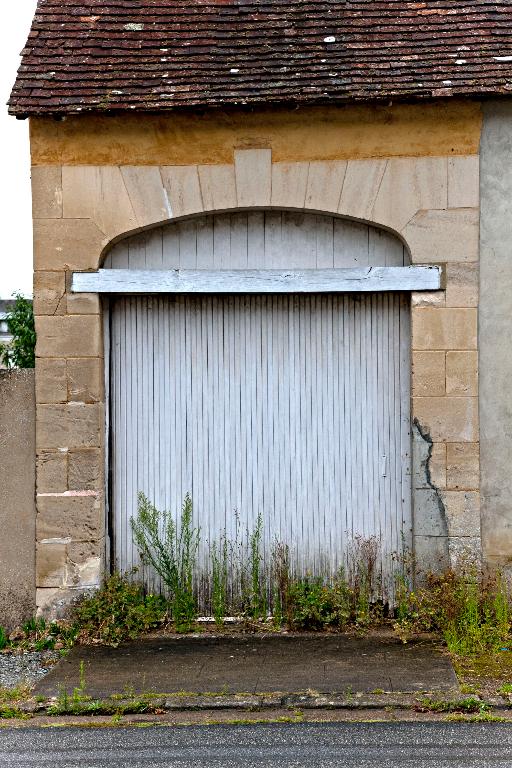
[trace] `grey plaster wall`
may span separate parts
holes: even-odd
[[[35,394],[34,371],[30,370],[0,371],[0,624],[10,629],[35,613]]]
[[[480,289],[479,336],[481,475],[482,540],[484,560],[492,566],[512,566],[512,101],[485,103],[480,162],[481,196]]]

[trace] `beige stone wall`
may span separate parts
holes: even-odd
[[[0,626],[11,630],[35,614],[35,458],[35,395],[33,370],[2,370],[0,374],[0,597]]]
[[[126,147],[125,163],[95,165],[89,163],[91,138],[84,121],[86,156],[80,165],[79,143],[75,136],[73,163],[38,165],[33,169],[35,292],[34,299],[37,333],[37,396],[38,606],[52,604],[63,590],[80,590],[97,584],[103,567],[105,538],[103,346],[101,306],[96,295],[72,295],[68,290],[73,270],[97,270],[110,244],[127,235],[181,217],[240,207],[277,207],[314,210],[364,220],[396,232],[410,248],[412,262],[443,264],[446,290],[412,296],[413,344],[413,417],[432,441],[432,456],[428,464],[428,483],[444,510],[453,559],[466,548],[480,548],[477,338],[479,227],[478,157],[474,142],[475,108],[472,104],[465,132],[454,138],[453,123],[437,127],[438,148],[444,153],[423,155],[396,156],[396,148],[386,157],[372,145],[374,157],[346,159],[347,148],[340,145],[339,159],[305,160],[303,146],[298,159],[289,156],[284,163],[273,149],[274,139],[282,148],[288,125],[251,138],[252,146],[245,148],[243,126],[232,132],[231,154],[226,158],[223,144],[222,162],[183,164],[133,164],[133,155]],[[69,141],[62,149],[62,128],[57,128],[54,148],[45,123],[35,123],[31,134],[38,137],[37,157],[70,156]],[[446,534],[424,523],[416,533],[423,545]],[[70,541],[62,546],[45,543],[58,533]],[[318,142],[322,142],[313,120],[308,129]],[[46,156],[41,150],[41,134],[46,136]],[[364,144],[365,125],[359,129]]]

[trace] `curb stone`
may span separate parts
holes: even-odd
[[[290,710],[373,710],[389,708],[404,709],[413,709],[421,705],[424,698],[429,698],[440,703],[458,702],[466,698],[455,691],[452,696],[446,695],[440,696],[428,691],[411,693],[398,693],[368,694],[362,693],[346,694],[286,693],[234,695],[215,694],[162,695],[104,699],[94,701],[86,700],[70,706],[69,715],[77,715],[81,709],[84,714],[115,714],[122,711],[127,714],[132,710],[144,711],[152,713],[231,710],[235,711]],[[55,697],[42,702],[31,699],[21,703],[16,707],[21,713],[31,715],[51,714],[51,710],[59,703]],[[512,704],[509,697],[492,697],[482,698],[474,697],[491,708],[512,709]],[[94,710],[88,712],[87,707],[92,704],[96,705]],[[69,713],[59,713],[64,716]]]

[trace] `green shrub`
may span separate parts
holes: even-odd
[[[293,581],[290,586],[288,598],[288,615],[291,628],[306,630],[319,630],[329,627],[343,628],[347,625],[353,613],[351,606],[353,596],[342,573],[330,584],[325,584],[321,578],[309,578]]]
[[[144,632],[161,625],[167,619],[167,602],[163,597],[145,593],[141,585],[133,582],[126,577],[119,574],[114,574],[105,579],[100,589],[85,599],[77,606],[75,618],[80,627],[80,640],[85,641],[99,641],[107,645],[116,647],[122,642],[136,637]]]
[[[7,368],[35,368],[35,352],[36,336],[32,303],[20,294],[16,294],[14,308],[7,313],[6,321],[8,330],[12,336],[12,340],[8,345],[0,344],[0,359]]]
[[[178,631],[189,631],[197,615],[197,607],[193,589],[193,579],[200,534],[200,530],[193,527],[192,520],[193,510],[191,497],[187,494],[184,501],[179,522],[176,524],[171,514],[166,511],[160,512],[141,491],[138,495],[138,507],[137,518],[132,518],[131,522],[134,540],[144,563],[150,565],[160,576],[168,591],[172,617]]]
[[[397,619],[396,628],[398,632],[436,631],[442,634],[451,652],[465,656],[491,651],[496,651],[508,641],[510,630],[509,596],[505,581],[499,576],[485,576],[475,568],[470,568],[463,572],[448,571],[440,575],[430,575],[427,579],[426,584],[414,591],[402,592],[400,603],[400,613]]]

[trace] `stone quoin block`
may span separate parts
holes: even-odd
[[[38,358],[36,361],[36,373],[35,377],[36,395],[36,401],[41,404],[46,403],[63,403],[67,402],[68,398],[66,375],[66,360],[63,358],[47,358],[49,359]]]
[[[104,363],[102,358],[95,357],[93,358],[70,358],[67,362],[67,380],[68,400],[71,402],[94,403],[101,401],[104,396]]]
[[[67,554],[67,542],[59,537],[56,538],[62,540],[38,542],[36,553],[36,582],[38,587],[55,588],[60,587],[64,584]]]
[[[447,307],[477,307],[479,299],[479,267],[478,263],[448,263],[446,266],[446,289],[445,294]]]
[[[469,395],[474,396],[478,395],[478,353],[475,351],[448,351],[446,355],[446,382],[447,394],[456,395]]]
[[[444,351],[435,351],[419,352],[413,352],[412,363],[412,375],[413,395],[436,396],[441,396],[446,394],[446,377],[445,360],[446,356]]]
[[[42,450],[38,452],[36,462],[36,493],[60,493],[68,490],[68,457],[67,450],[54,450],[48,451]]]
[[[35,315],[47,315],[66,314],[66,297],[65,272],[61,271],[38,271],[34,273],[34,298],[33,307]]]
[[[36,423],[36,445],[38,449],[80,448],[101,447],[103,440],[102,436],[103,426],[103,408],[96,404],[69,403],[62,405],[38,405]]]
[[[83,450],[70,450],[68,456],[68,486],[70,490],[101,490],[104,485],[104,460],[100,449],[85,449]]]
[[[412,311],[412,344],[414,350],[475,350],[477,346],[477,309],[459,309],[416,307]]]
[[[44,270],[94,270],[98,268],[102,250],[108,244],[109,240],[92,219],[48,219],[34,220],[34,267],[35,271]]]
[[[36,533],[38,542],[48,539],[67,539],[75,541],[93,541],[103,537],[103,523],[100,499],[95,496],[37,496],[37,508]]]
[[[453,489],[478,489],[480,480],[480,448],[479,443],[447,443],[447,487]]]
[[[61,218],[63,213],[62,198],[62,170],[61,166],[36,166],[31,168],[32,196],[32,211],[34,219],[38,219]]]
[[[442,496],[447,518],[448,524],[449,535],[462,537],[473,536],[480,536],[480,496],[478,492],[470,491],[444,491]]]
[[[434,442],[478,442],[478,398],[472,397],[413,397],[413,416],[430,435]]]
[[[401,232],[411,251],[413,263],[477,262],[479,253],[479,213],[477,209],[460,209],[419,211],[409,222]]]
[[[36,355],[41,358],[84,357],[96,357],[102,355],[101,321],[96,315],[67,315],[65,316],[40,316],[35,318],[37,336]]]

